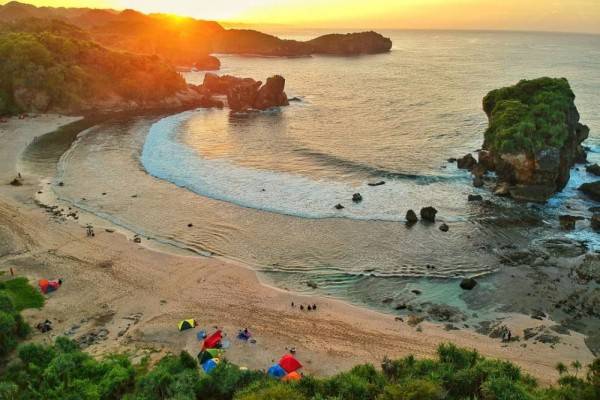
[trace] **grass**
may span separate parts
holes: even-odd
[[[21,277],[1,282],[0,283],[0,292],[5,292],[10,297],[18,311],[31,308],[35,308],[39,309],[43,307],[44,303],[44,298],[40,292],[35,288],[31,286],[26,278]]]

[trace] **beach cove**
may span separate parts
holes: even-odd
[[[49,318],[56,321],[55,334],[62,334],[79,324],[74,337],[102,328],[109,330],[108,339],[87,349],[97,356],[112,351],[144,352],[153,349],[176,352],[185,349],[194,354],[199,347],[193,332],[181,333],[175,328],[178,320],[190,317],[196,318],[202,327],[220,326],[232,336],[239,328],[250,327],[258,341],[256,345],[233,343],[227,355],[232,361],[250,368],[265,368],[290,346],[295,346],[308,372],[328,375],[367,360],[375,362],[385,356],[396,357],[404,355],[431,356],[439,343],[449,341],[465,347],[478,349],[482,354],[513,361],[544,382],[549,383],[556,377],[554,366],[556,360],[589,362],[594,358],[583,342],[584,336],[573,332],[550,352],[544,344],[529,344],[524,348],[517,342],[505,346],[499,341],[467,330],[446,331],[442,325],[422,322],[420,331],[390,315],[355,307],[331,298],[301,295],[261,284],[252,268],[222,258],[195,256],[149,246],[133,243],[133,233],[78,211],[79,221],[55,219],[35,203],[35,193],[46,190],[40,182],[41,177],[23,174],[25,185],[17,188],[7,185],[0,188],[3,243],[9,247],[1,259],[3,270],[11,267],[34,280],[51,275],[65,279],[64,287],[51,295],[43,311],[27,311],[26,318],[33,321]],[[12,119],[2,126],[2,179],[8,183],[21,166],[19,156],[30,142],[72,120],[54,115],[24,120]],[[516,314],[504,322],[518,335],[527,327],[542,325],[540,321]],[[309,313],[290,308],[291,301],[297,304],[318,304],[318,311]],[[95,224],[96,238],[86,238],[84,226],[89,221]],[[41,338],[38,333],[32,340],[50,340],[52,336]]]

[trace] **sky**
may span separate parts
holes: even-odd
[[[475,29],[580,32],[600,33],[600,0],[21,0],[36,5],[79,7],[114,8],[118,9],[131,8],[145,12],[160,12],[192,16],[197,18],[241,22],[253,24],[272,24],[316,28],[411,29]]]

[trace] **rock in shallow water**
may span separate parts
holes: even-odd
[[[433,207],[426,207],[421,209],[420,213],[421,217],[424,221],[433,222],[431,223],[435,222],[436,215],[438,211]]]
[[[406,220],[408,224],[415,224],[417,221],[418,223],[418,218],[416,214],[413,210],[408,210],[406,216]]]
[[[595,181],[597,182],[586,183],[582,185],[577,189],[581,191],[591,198],[596,201],[600,201],[600,181]]]
[[[461,289],[466,290],[470,290],[474,289],[477,285],[477,281],[475,279],[471,278],[466,278],[462,280],[460,284]]]

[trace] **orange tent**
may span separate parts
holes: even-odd
[[[282,378],[282,381],[288,382],[289,381],[297,381],[301,380],[302,377],[301,376],[298,372],[295,371],[288,374]]]
[[[46,294],[48,292],[49,282],[47,279],[40,279],[38,283],[40,289],[42,293]]]

